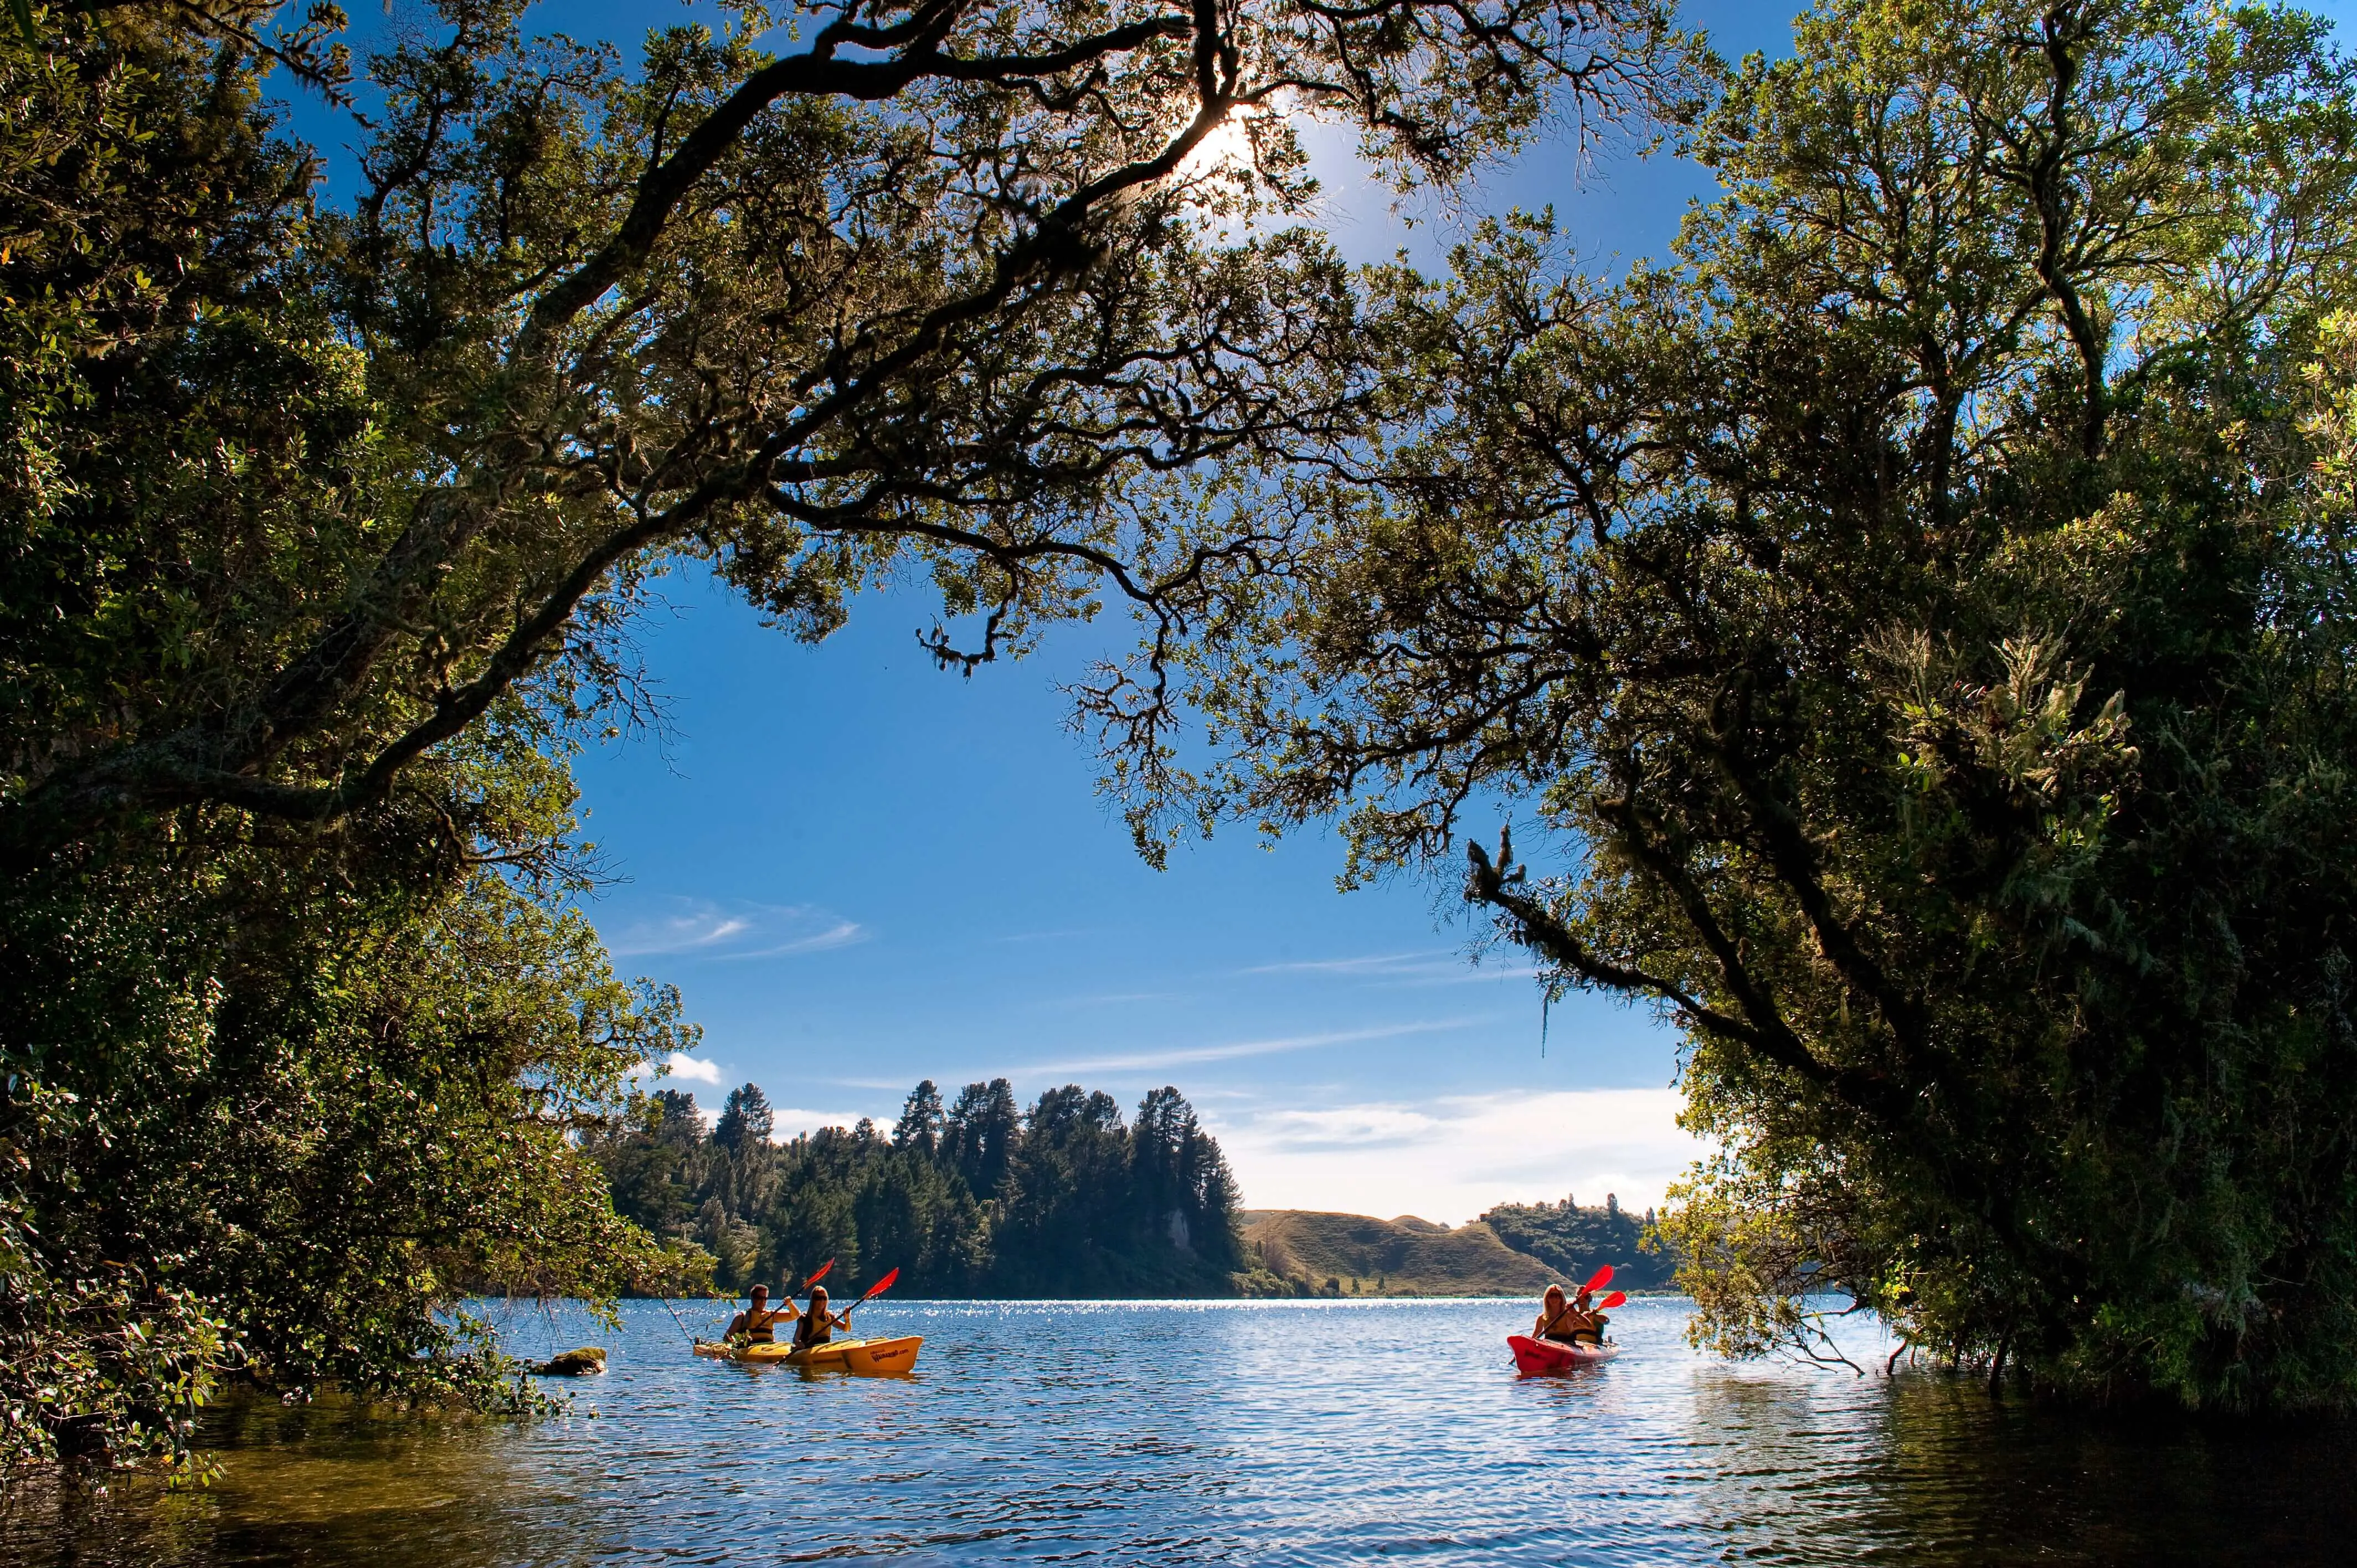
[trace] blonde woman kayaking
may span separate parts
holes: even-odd
[[[847,1329],[850,1326],[849,1309],[839,1315],[830,1314],[828,1294],[823,1286],[814,1285],[811,1289],[809,1307],[796,1324],[793,1337],[793,1348],[798,1350],[830,1342],[832,1330],[838,1327]]]

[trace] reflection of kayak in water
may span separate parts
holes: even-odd
[[[1619,1355],[1620,1348],[1613,1344],[1598,1345],[1590,1343],[1570,1344],[1517,1334],[1507,1338],[1520,1373],[1531,1375],[1566,1371],[1577,1367],[1607,1362]]]
[[[694,1347],[695,1355],[749,1363],[790,1365],[868,1375],[906,1373],[913,1369],[922,1339],[919,1335],[888,1338],[835,1340],[798,1351],[789,1343],[755,1343],[739,1345],[699,1340]]]

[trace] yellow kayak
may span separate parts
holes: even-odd
[[[888,1375],[912,1371],[922,1339],[920,1335],[893,1337],[837,1339],[797,1352],[788,1342],[733,1344],[698,1340],[693,1348],[697,1356],[757,1364],[781,1364],[825,1369],[837,1369],[863,1375]]]

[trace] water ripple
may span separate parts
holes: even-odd
[[[225,1410],[208,1430],[224,1475],[209,1491],[168,1497],[134,1484],[92,1499],[34,1488],[0,1504],[0,1566],[370,1563],[374,1568],[737,1563],[1412,1564],[1976,1563],[2346,1562],[2357,1510],[2343,1479],[2357,1446],[2339,1424],[2286,1433],[2064,1416],[1951,1380],[1722,1366],[1682,1346],[1684,1303],[1641,1299],[1615,1317],[1623,1358],[1561,1379],[1515,1379],[1501,1342],[1532,1311],[1523,1303],[897,1304],[864,1314],[864,1328],[928,1337],[917,1376],[873,1380],[694,1359],[660,1304],[632,1304],[617,1336],[565,1318],[513,1325],[523,1348],[607,1342],[609,1376],[576,1388],[574,1414],[537,1424],[365,1420],[329,1410]]]

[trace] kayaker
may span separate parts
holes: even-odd
[[[824,1286],[812,1286],[809,1305],[796,1323],[793,1337],[793,1348],[798,1350],[830,1342],[832,1329],[838,1327],[849,1329],[849,1309],[838,1316],[829,1312],[829,1297]]]
[[[1576,1337],[1587,1340],[1600,1347],[1604,1341],[1604,1330],[1609,1321],[1609,1315],[1595,1310],[1593,1291],[1583,1286],[1574,1305],[1574,1313],[1583,1319],[1585,1326],[1575,1331]]]
[[[767,1287],[757,1283],[748,1288],[748,1306],[731,1319],[724,1337],[755,1343],[774,1343],[774,1326],[780,1319],[791,1320],[798,1316],[798,1310],[790,1298],[775,1310],[769,1307]]]
[[[1592,1293],[1583,1288],[1576,1302],[1568,1301],[1561,1284],[1550,1284],[1544,1294],[1542,1309],[1534,1329],[1533,1337],[1569,1344],[1584,1341],[1601,1344],[1604,1317],[1592,1312]]]

